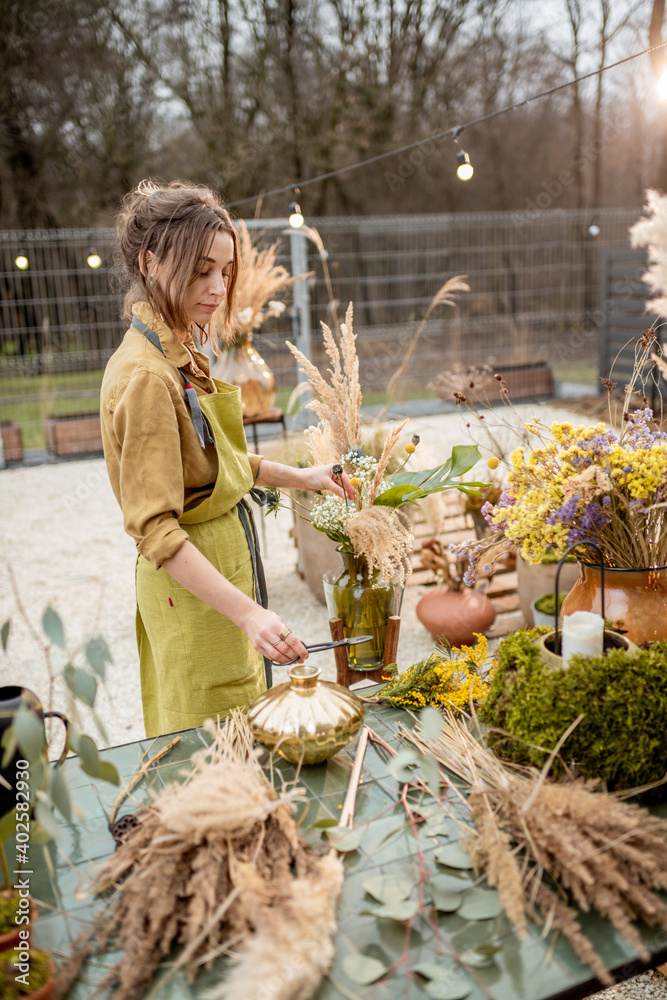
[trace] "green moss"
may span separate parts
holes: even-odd
[[[554,616],[555,614],[555,600],[553,592],[544,595],[535,601],[534,605],[536,610],[542,614]],[[567,592],[559,592],[558,597],[558,608],[559,612],[566,595],[567,597]]]
[[[18,893],[15,892],[10,895],[0,895],[0,934],[5,934],[12,930],[16,927],[15,919],[18,909]]]
[[[611,788],[632,787],[658,780],[667,772],[667,741],[664,736],[667,713],[667,643],[657,643],[634,654],[616,649],[599,658],[575,656],[566,670],[555,670],[544,665],[532,639],[537,633],[533,630],[521,630],[503,640],[498,651],[499,664],[488,695],[479,713],[483,722],[510,735],[489,734],[490,743],[498,756],[540,767],[565,730],[581,713],[584,717],[563,747],[561,754],[567,762],[574,762],[581,775],[603,779]],[[563,764],[557,760],[552,768],[555,774],[564,772]]]
[[[29,970],[27,974],[27,983],[17,981],[16,976],[22,976],[22,970],[16,967],[13,962],[16,953],[12,950],[0,954],[0,997],[4,1000],[19,1000],[34,993],[49,980],[51,973],[49,956],[45,952],[35,949],[29,949]]]

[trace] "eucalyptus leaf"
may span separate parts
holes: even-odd
[[[343,969],[347,977],[353,982],[359,985],[369,985],[377,980],[388,971],[388,967],[378,960],[358,953],[345,956],[342,963]]]
[[[36,762],[43,753],[46,746],[45,732],[42,720],[22,701],[14,717],[12,726],[20,750],[31,763]]]
[[[120,778],[116,768],[110,761],[100,761],[99,766],[98,777],[102,780],[114,785],[120,785]]]
[[[16,815],[13,810],[0,818],[0,844],[3,843],[15,834],[16,830]]]
[[[433,1000],[463,1000],[472,992],[473,984],[469,979],[453,978],[453,976],[448,980],[433,980],[427,983],[424,988],[427,995]]]
[[[497,890],[491,889],[485,889],[477,887],[471,889],[464,894],[463,901],[458,914],[465,920],[481,920],[494,918],[504,911]]]
[[[422,735],[427,740],[437,740],[442,732],[444,720],[442,714],[435,708],[431,706],[427,706],[420,712],[420,720]]]
[[[6,768],[14,756],[17,748],[17,742],[14,728],[11,726],[3,732],[0,744],[2,747],[2,767]]]
[[[325,829],[339,826],[338,820],[331,818],[326,818],[318,821],[313,824],[309,829],[316,829],[321,828]]]
[[[406,900],[417,883],[405,878],[382,876],[371,876],[363,881],[362,885],[365,891],[379,902],[386,903],[396,900]]]
[[[53,804],[69,823],[72,819],[70,794],[62,771],[59,767],[49,768],[49,775],[48,794]]]
[[[35,819],[47,837],[54,840],[59,838],[60,832],[58,824],[52,810],[46,802],[42,801],[38,801],[35,806]]]
[[[462,963],[472,968],[480,969],[489,967],[494,964],[494,960],[493,953],[489,955],[488,951],[482,951],[488,946],[482,946],[479,948],[471,949],[461,954],[460,959]]]
[[[107,644],[102,636],[95,636],[90,639],[86,645],[85,650],[86,659],[91,667],[101,680],[105,680],[106,668],[106,664],[112,664],[112,659]]]
[[[2,646],[3,651],[6,652],[7,648],[8,642],[11,626],[11,620],[7,619],[3,624],[0,630],[0,639]]]
[[[462,849],[458,841],[444,845],[435,852],[435,858],[438,863],[453,868],[464,869],[468,869],[472,868],[472,862],[469,854]]]
[[[74,695],[92,708],[94,704],[97,690],[97,682],[95,678],[84,669],[68,664],[65,668],[64,674],[66,683]]]
[[[94,777],[98,777],[100,764],[98,752],[94,742],[90,737],[84,734],[79,736],[77,743],[77,752],[80,758],[84,771]]]
[[[440,789],[440,769],[438,763],[435,758],[428,756],[423,756],[419,764],[420,775],[433,796],[438,796]]]
[[[390,774],[402,783],[408,782],[414,779],[414,774],[410,768],[419,762],[421,756],[409,748],[402,748],[397,753],[388,763],[388,767]]]
[[[43,630],[52,643],[63,649],[65,648],[64,628],[61,620],[57,613],[49,605],[44,612],[42,618],[42,626]]]
[[[437,876],[429,880],[427,887],[431,895],[435,907],[442,912],[454,912],[460,909],[463,901],[463,897],[461,893],[448,887],[439,882]]]
[[[416,915],[420,905],[418,900],[414,899],[393,899],[380,906],[368,909],[362,912],[368,913],[376,917],[395,920],[403,922],[409,920]]]
[[[449,979],[451,971],[451,966],[446,966],[433,962],[423,961],[411,967],[413,971],[428,979],[435,980],[445,980]]]
[[[365,833],[367,832],[367,826],[351,830],[347,827],[336,826],[325,830],[325,832],[335,849],[341,852],[350,852],[356,850],[359,846]]]

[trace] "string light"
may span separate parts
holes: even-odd
[[[667,100],[667,69],[661,74],[661,75],[657,83],[656,87],[659,98],[663,100]]]
[[[289,214],[288,218],[289,224],[292,228],[297,229],[301,228],[304,223],[304,218],[299,205],[295,199],[289,206]],[[295,198],[299,196],[299,189],[298,187],[294,189]]]
[[[21,270],[26,270],[29,266],[29,259],[25,253],[20,253],[16,257],[14,262],[16,267]]]
[[[592,222],[588,229],[588,232],[591,237],[597,237],[600,233],[600,228],[596,222]]]
[[[100,267],[102,263],[102,259],[95,249],[91,249],[87,257],[87,265],[92,269],[96,269]]]
[[[460,149],[457,153],[457,160],[458,164],[457,171],[457,177],[462,181],[466,181],[472,178],[474,172],[468,153]]]
[[[545,90],[512,104],[471,120],[458,129],[473,127],[525,106],[608,71],[635,59],[667,47],[666,40],[617,61]],[[360,161],[358,161],[299,182],[303,186],[315,184],[370,165],[440,140],[458,134],[456,128],[444,131]],[[256,202],[260,197],[264,199],[296,190],[293,183],[282,187],[231,202],[228,207],[233,208]]]

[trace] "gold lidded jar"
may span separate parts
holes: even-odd
[[[323,762],[345,746],[359,730],[364,718],[363,702],[354,694],[339,684],[319,680],[320,668],[304,664],[291,668],[289,681],[271,688],[257,699],[248,711],[248,722],[256,740],[291,763],[317,764]]]

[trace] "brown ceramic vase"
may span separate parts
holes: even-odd
[[[604,574],[605,608],[605,618],[613,622],[623,622],[624,633],[630,641],[638,645],[646,643],[667,640],[667,567],[644,569],[610,569],[605,567]],[[563,617],[579,610],[601,613],[601,568],[579,563],[579,578],[564,600],[561,613]]]
[[[492,625],[496,616],[496,611],[490,599],[479,591],[466,588],[459,592],[439,587],[426,593],[417,604],[416,611],[417,617],[435,639],[443,637],[453,646],[469,645],[475,642],[474,633],[485,633]]]

